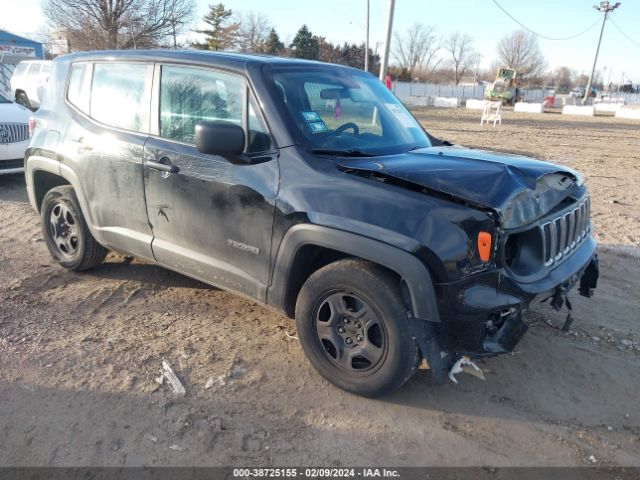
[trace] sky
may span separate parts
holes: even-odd
[[[600,0],[498,0],[505,10],[531,30],[548,37],[567,37],[578,33],[593,25],[592,29],[572,40],[554,41],[539,38],[539,44],[550,68],[567,66],[577,73],[589,73],[596,48],[602,15],[591,7]],[[436,26],[439,33],[445,36],[458,30],[473,36],[476,50],[482,55],[480,68],[489,68],[496,58],[496,45],[501,37],[521,27],[500,10],[492,0],[396,0],[394,30],[401,33],[414,23]],[[313,34],[325,37],[334,43],[351,42],[360,43],[364,41],[366,16],[366,0],[223,0],[224,5],[236,12],[256,11],[267,17],[277,30],[282,40],[291,41],[302,24],[307,24]],[[623,79],[640,84],[640,0],[621,0],[622,5],[610,15],[615,25],[610,20],[606,25],[597,67],[604,80],[616,83]],[[0,0],[0,28],[24,35],[41,32],[47,23],[40,8],[40,0]],[[388,0],[370,0],[370,45],[372,49],[384,39]],[[220,0],[197,0],[197,18],[201,18],[208,10],[208,5]],[[630,37],[625,37],[616,26]]]

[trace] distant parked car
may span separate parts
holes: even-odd
[[[15,70],[10,82],[12,95],[17,103],[22,105],[29,109],[35,110],[40,106],[46,87],[49,75],[51,61],[37,60],[20,62]]]
[[[570,93],[571,96],[580,97],[580,98],[584,97],[585,91],[586,91],[585,87],[581,86],[574,88]]]
[[[545,107],[555,107],[556,89],[551,88],[553,89],[547,89],[543,90],[543,103]]]
[[[16,104],[0,94],[0,175],[5,174],[24,172],[24,154],[28,144],[29,136],[29,129],[28,124],[31,112],[23,106]]]

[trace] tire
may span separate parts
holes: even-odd
[[[30,102],[26,93],[24,92],[20,92],[16,94],[16,103],[17,103],[31,110],[32,108]]]
[[[403,300],[398,279],[382,267],[357,259],[344,259],[328,265],[313,273],[302,287],[296,305],[296,320],[298,335],[303,349],[313,367],[330,382],[345,390],[362,396],[375,397],[391,392],[399,388],[410,379],[418,368],[421,358],[419,349],[410,332],[408,309]]]
[[[43,200],[41,211],[41,224],[45,241],[52,256],[58,263],[68,269],[77,271],[88,270],[102,263],[108,251],[94,239],[88,228],[77,199],[75,192],[69,185],[56,187],[48,191]]]

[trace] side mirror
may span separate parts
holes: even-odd
[[[195,141],[196,147],[201,153],[208,154],[237,157],[243,153],[245,146],[245,134],[242,127],[233,123],[218,121],[200,122],[195,125]]]

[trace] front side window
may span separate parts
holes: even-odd
[[[145,103],[145,88],[149,66],[140,64],[96,63],[94,67],[90,105],[90,114],[94,119],[107,125],[128,130],[141,131],[143,114],[148,107]]]
[[[161,137],[191,144],[195,143],[195,127],[198,122],[207,121],[223,121],[243,126],[243,118],[245,83],[241,77],[221,72],[198,68],[173,66],[163,66],[161,71],[160,90],[160,113],[159,124]]]
[[[424,130],[395,96],[377,79],[369,74],[352,69],[333,67],[281,66],[273,69],[271,77],[275,99],[283,103],[289,113],[293,124],[309,148],[327,153],[341,153],[375,155],[402,153],[413,149],[431,146],[429,138]]]

